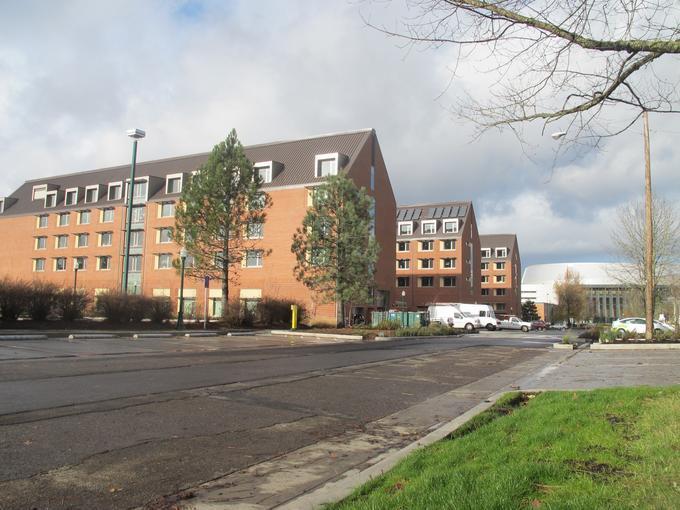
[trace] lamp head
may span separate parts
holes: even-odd
[[[141,129],[135,128],[127,130],[127,136],[128,136],[136,140],[141,139],[145,137],[145,131]]]
[[[188,253],[185,247],[182,247],[180,251],[180,258],[185,259],[187,258],[188,254]]]
[[[566,131],[557,131],[559,132],[552,133],[551,136],[554,140],[558,140],[565,136],[566,135]]]

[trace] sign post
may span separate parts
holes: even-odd
[[[204,281],[204,329],[207,329],[208,315],[208,304],[209,292],[210,276],[205,276]]]

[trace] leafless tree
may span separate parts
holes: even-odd
[[[560,129],[569,132],[569,140],[589,140],[595,144],[603,137],[615,135],[630,127],[644,111],[675,114],[680,110],[677,72],[680,49],[680,4],[675,0],[406,0],[411,16],[400,21],[394,29],[378,26],[365,17],[368,24],[391,36],[402,38],[408,43],[454,48],[454,72],[461,74],[473,68],[475,72],[489,73],[489,96],[482,99],[469,95],[456,108],[463,117],[474,120],[482,130],[492,127],[509,127],[520,136],[521,123],[540,121],[544,131],[550,124],[563,119]],[[615,120],[608,112],[610,106],[620,106]]]
[[[645,266],[645,208],[643,202],[635,202],[620,207],[618,211],[618,223],[612,230],[611,239],[616,253],[622,264],[616,269],[610,272],[610,276],[634,291],[639,291],[641,303],[645,303],[645,286],[647,281]],[[678,261],[680,257],[680,218],[676,207],[671,203],[661,198],[655,198],[653,202],[653,280],[653,301],[655,306],[664,298],[669,288],[669,284],[677,279]]]
[[[556,281],[554,285],[554,291],[557,297],[558,303],[554,310],[553,315],[556,319],[565,320],[571,323],[572,319],[578,321],[583,319],[586,311],[587,295],[586,288],[582,285],[579,273],[568,268],[565,272],[563,280]]]

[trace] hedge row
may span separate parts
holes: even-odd
[[[27,316],[36,321],[44,321],[51,315],[57,316],[65,320],[73,320],[81,318],[91,303],[91,297],[86,293],[69,289],[63,289],[52,283],[39,281],[33,282],[3,278],[0,282],[0,316],[3,321],[10,322],[15,321],[21,316]]]

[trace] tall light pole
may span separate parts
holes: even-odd
[[[133,146],[131,168],[130,179],[130,183],[127,190],[128,194],[127,201],[126,226],[125,230],[126,234],[125,241],[123,266],[122,287],[122,292],[127,295],[128,291],[129,261],[130,252],[132,210],[135,178],[137,146],[138,140],[145,137],[145,131],[140,129],[134,129],[127,130],[127,135],[133,139]]]
[[[184,284],[185,266],[187,255],[187,251],[185,247],[182,247],[180,251],[181,271],[180,290],[179,303],[179,307],[176,326],[176,330],[183,326],[184,304],[184,295],[183,297]]]
[[[643,130],[645,165],[645,242],[646,247],[645,252],[645,278],[646,282],[645,291],[645,320],[646,324],[645,335],[645,340],[652,340],[654,328],[653,316],[654,306],[654,295],[653,291],[654,287],[653,260],[653,223],[652,200],[651,175],[651,163],[648,113],[645,109],[643,112]]]
[[[74,270],[74,279],[73,290],[74,296],[77,291],[77,278],[79,267],[78,259],[74,258],[73,262],[75,263],[73,264]]]

